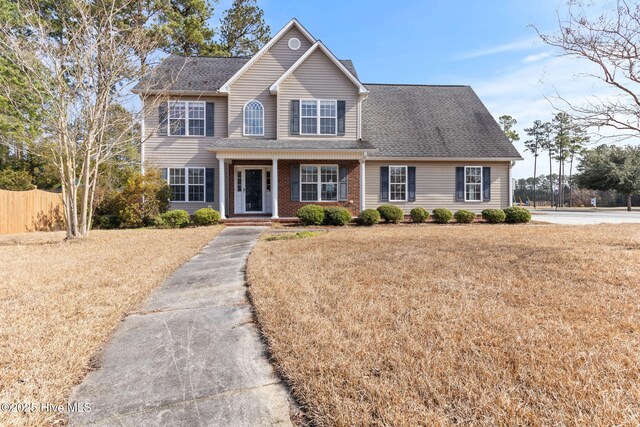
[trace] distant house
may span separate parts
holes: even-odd
[[[301,206],[311,204],[345,206],[355,215],[365,208],[374,208],[384,203],[396,204],[407,213],[414,207],[481,210],[487,208],[503,208],[510,205],[511,166],[521,157],[470,86],[444,86],[361,83],[351,61],[338,59],[294,18],[251,58],[169,56],[163,61],[153,79],[143,83],[157,88],[164,96],[162,103],[151,102],[152,90],[144,101],[154,106],[145,119],[146,141],[143,148],[143,159],[161,168],[172,190],[172,207],[192,211],[208,205],[220,210],[223,217],[247,214],[293,217]]]

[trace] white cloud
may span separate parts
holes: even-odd
[[[540,40],[536,37],[535,37],[495,46],[462,53],[455,56],[455,59],[471,59],[484,57],[509,52],[528,50],[536,47],[536,42]]]
[[[530,63],[539,61],[547,58],[551,56],[551,52],[540,52],[542,53],[528,55],[521,61],[524,63]]]

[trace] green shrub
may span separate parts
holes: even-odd
[[[202,208],[194,212],[193,217],[193,223],[198,226],[214,225],[219,223],[220,217],[220,213],[212,208],[206,207],[208,208]]]
[[[118,215],[108,214],[107,215],[95,216],[93,223],[96,228],[103,229],[114,229],[120,227],[120,221]]]
[[[365,209],[359,214],[358,218],[361,225],[370,226],[379,223],[381,218],[378,210],[374,209]]]
[[[451,211],[445,208],[437,208],[433,210],[432,215],[433,220],[437,223],[444,224],[448,223],[448,222],[452,219],[453,215]]]
[[[471,223],[475,220],[476,216],[476,214],[475,213],[468,210],[458,210],[454,215],[454,217],[458,223],[465,223],[463,224]]]
[[[171,210],[161,214],[161,217],[167,227],[172,228],[180,228],[188,226],[190,223],[190,217],[188,213],[184,210]]]
[[[397,223],[403,219],[404,219],[404,214],[402,210],[396,206],[387,204],[386,204],[376,208],[380,214],[381,218],[385,220],[385,222],[390,223]]]
[[[152,223],[156,228],[165,228],[168,226],[167,225],[162,216],[163,215],[157,215],[157,216],[153,218]]]
[[[427,210],[423,208],[419,207],[415,208],[414,208],[410,211],[410,215],[413,222],[418,223],[423,223],[429,219],[429,214]]]
[[[15,191],[24,191],[34,189],[35,187],[32,182],[33,177],[31,175],[28,171],[20,170],[5,169],[0,171],[0,189]]]
[[[328,207],[324,209],[324,221],[323,219],[325,225],[342,226],[347,224],[351,221],[352,217],[351,213],[346,208],[338,207]]]
[[[531,213],[527,209],[520,207],[511,207],[504,209],[505,218],[505,222],[510,223],[525,223],[531,221]]]
[[[299,218],[303,225],[307,226],[312,225],[320,225],[323,223],[325,214],[324,209],[320,206],[310,204],[302,207],[297,211],[297,217]]]
[[[482,211],[482,216],[485,221],[489,223],[500,223],[505,221],[506,216],[503,210],[497,209],[486,209]]]

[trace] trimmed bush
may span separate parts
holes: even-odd
[[[531,213],[527,209],[520,207],[510,207],[503,210],[505,215],[505,222],[510,223],[525,223],[531,221]]]
[[[388,223],[397,223],[404,218],[404,214],[402,210],[396,206],[387,204],[378,207],[377,209],[382,219],[383,219]]]
[[[206,207],[208,208],[202,208],[194,212],[193,217],[193,223],[199,226],[214,225],[218,223],[220,219],[220,213],[212,208]]]
[[[307,226],[312,225],[320,225],[323,223],[325,214],[324,209],[320,206],[310,204],[302,207],[297,211],[297,217],[299,218],[303,225]]]
[[[432,215],[433,220],[437,223],[444,224],[448,223],[448,222],[452,219],[453,215],[451,211],[445,208],[437,208],[433,210]]]
[[[188,213],[184,210],[171,210],[161,214],[161,217],[167,227],[172,228],[182,228],[188,226],[190,223],[190,217]]]
[[[468,210],[459,210],[455,212],[454,217],[458,223],[461,223],[466,224],[471,223],[475,220],[476,216],[476,214],[475,213]]]
[[[351,221],[352,217],[351,213],[345,208],[339,207],[328,207],[324,209],[324,225],[343,226],[347,224]]]
[[[379,212],[375,209],[364,209],[359,215],[359,224],[367,226],[371,226],[380,222],[381,217]]]
[[[501,223],[505,221],[506,216],[503,210],[497,209],[486,209],[482,211],[482,216],[485,221],[489,223]]]
[[[429,219],[429,214],[427,210],[423,208],[419,207],[415,208],[414,208],[410,211],[410,215],[413,222],[418,223],[423,223]]]

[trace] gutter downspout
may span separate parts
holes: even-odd
[[[511,160],[508,173],[509,185],[509,198],[508,196],[509,204],[508,208],[509,207],[513,206],[513,191],[514,193],[512,174],[512,169],[515,164],[515,161]]]

